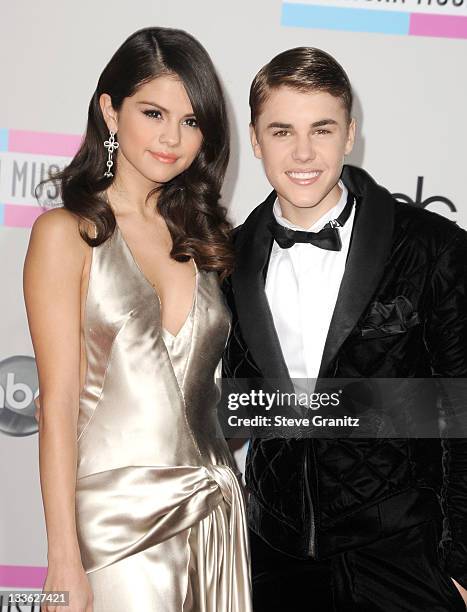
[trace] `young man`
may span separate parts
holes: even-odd
[[[225,288],[234,323],[224,359],[224,377],[277,379],[352,378],[400,378],[467,377],[467,233],[451,222],[435,214],[396,201],[363,170],[343,165],[355,137],[350,81],[341,66],[325,52],[312,48],[296,48],[280,54],[257,73],[250,91],[252,145],[274,190],[235,232],[236,269]],[[246,474],[249,497],[255,611],[342,611],[361,610],[389,612],[466,610],[467,594],[467,441],[461,438],[413,439],[395,437],[375,439],[252,439],[247,458]],[[427,412],[438,407],[426,404]]]

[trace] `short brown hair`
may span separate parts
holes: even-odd
[[[323,91],[341,99],[347,114],[349,124],[351,120],[353,99],[352,90],[348,76],[340,64],[330,55],[324,51],[311,47],[297,47],[283,52],[276,56],[257,73],[251,85],[249,101],[251,112],[251,124],[254,126],[271,89],[286,86],[303,92],[316,91]]]

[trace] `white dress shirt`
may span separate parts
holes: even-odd
[[[354,205],[345,226],[338,229],[343,247],[340,251],[327,250],[308,243],[296,243],[291,248],[283,249],[274,241],[268,266],[265,290],[289,374],[292,379],[317,378],[324,347],[344,271],[349,247],[355,212]],[[332,219],[337,219],[347,203],[348,190],[340,180],[339,185],[342,191],[339,202],[310,227],[307,231],[317,232]],[[283,217],[277,198],[273,208],[274,216],[279,224],[294,230],[302,230]]]

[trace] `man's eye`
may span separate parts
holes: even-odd
[[[198,127],[198,123],[196,119],[197,118],[191,117],[193,118],[189,118],[185,119],[184,124],[188,125],[190,127],[196,128]]]
[[[153,118],[161,118],[162,116],[161,112],[158,110],[147,110],[143,113],[147,116]]]
[[[278,136],[280,137],[288,135],[290,132],[286,130],[280,130],[273,133],[273,136]]]
[[[330,134],[331,132],[330,130],[324,129],[320,129],[316,131],[317,134],[322,135]]]

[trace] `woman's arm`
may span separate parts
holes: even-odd
[[[46,582],[48,589],[72,589],[87,590],[87,581],[82,567],[76,532],[75,513],[75,496],[77,449],[77,425],[80,385],[80,298],[86,259],[90,249],[80,236],[78,221],[73,215],[62,208],[42,214],[33,226],[24,269],[24,292],[29,325],[38,369],[41,404],[39,423],[39,453],[40,475],[48,542],[48,576]],[[88,608],[69,606],[68,611]],[[70,604],[73,595],[70,591]]]

